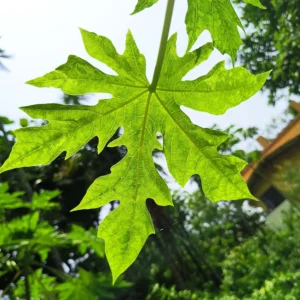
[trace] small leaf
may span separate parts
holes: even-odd
[[[260,0],[243,0],[245,3],[250,4],[257,7],[262,9],[266,9],[266,7],[261,4]]]
[[[83,269],[79,268],[79,277],[71,278],[57,286],[56,289],[59,293],[59,300],[70,300],[68,299],[76,300],[89,299],[87,300],[110,299],[115,299],[114,293],[112,291],[109,284],[106,274],[94,274]],[[125,288],[130,286],[130,284],[124,281],[119,281],[116,286],[120,288]]]
[[[87,252],[87,248],[89,248],[95,252],[99,257],[104,257],[104,245],[103,240],[100,239],[96,237],[95,231],[94,227],[89,230],[77,225],[72,225],[72,231],[68,234],[68,238],[72,240],[73,244],[78,246],[79,250],[79,252],[83,255]]]
[[[138,0],[138,2],[133,13],[131,14],[135,14],[145,9],[150,7],[155,4],[155,3],[159,1],[157,0]]]
[[[2,116],[0,116],[0,123],[4,124],[5,125],[9,125],[14,123],[14,121],[10,120],[6,117]]]

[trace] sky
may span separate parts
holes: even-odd
[[[0,72],[0,114],[15,120],[26,116],[18,107],[41,103],[56,103],[61,102],[61,92],[56,89],[45,88],[41,89],[24,84],[29,80],[45,74],[66,62],[68,55],[75,54],[85,59],[97,67],[109,72],[103,65],[88,56],[84,49],[78,27],[104,35],[111,39],[120,53],[124,51],[126,30],[131,30],[142,53],[147,57],[147,77],[151,80],[156,60],[166,4],[166,0],[161,0],[154,6],[134,16],[129,16],[136,4],[136,0],[8,0],[0,0],[1,15],[0,20],[0,46],[14,57],[4,62],[10,72]],[[206,127],[216,124],[221,128],[225,128],[232,124],[242,127],[256,126],[263,132],[272,118],[280,116],[287,106],[287,101],[281,101],[274,107],[267,106],[267,93],[259,93],[237,107],[228,110],[223,116],[215,116],[183,108],[194,124]],[[187,37],[184,24],[184,18],[187,7],[186,1],[176,1],[175,9],[170,33],[178,32],[178,54],[183,55],[187,45]],[[188,74],[187,79],[191,79],[207,73],[213,65],[222,60],[228,60],[228,56],[222,56],[216,49],[208,61],[203,63]],[[194,48],[206,43],[211,40],[208,32],[204,32],[199,38]],[[100,95],[93,95],[87,104],[92,105],[97,103]]]

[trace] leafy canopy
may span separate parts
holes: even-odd
[[[39,127],[29,127],[20,129],[15,132],[17,141],[8,159],[1,168],[2,172],[13,168],[51,163],[61,152],[66,152],[66,158],[70,157],[95,136],[99,137],[98,152],[100,153],[118,128],[122,126],[124,130],[123,135],[109,144],[110,147],[125,145],[127,149],[127,155],[111,169],[111,174],[98,178],[89,189],[82,201],[74,210],[98,208],[116,199],[120,201],[120,206],[106,217],[100,226],[98,237],[105,239],[105,250],[113,275],[113,281],[133,263],[149,235],[155,232],[151,218],[146,206],[146,199],[151,198],[160,206],[172,205],[169,189],[156,170],[152,158],[153,149],[164,150],[170,172],[183,187],[193,174],[200,174],[206,196],[213,201],[253,198],[239,173],[246,163],[235,156],[220,154],[216,148],[228,138],[225,134],[193,125],[185,114],[181,111],[180,106],[185,106],[196,110],[218,115],[248,99],[261,88],[269,74],[252,75],[242,67],[226,70],[223,62],[219,63],[206,75],[193,80],[181,80],[187,73],[208,58],[214,47],[209,43],[181,57],[177,55],[175,34],[168,41],[158,83],[155,87],[149,83],[146,76],[146,64],[144,56],[140,53],[132,35],[128,31],[125,52],[119,55],[109,38],[81,29],[82,38],[86,49],[90,56],[114,70],[118,75],[108,75],[77,56],[71,55],[66,63],[53,71],[28,83],[37,87],[54,87],[72,95],[82,95],[88,93],[111,93],[112,99],[100,100],[96,106],[70,106],[54,104],[36,105],[21,108],[33,118],[46,120],[49,124]],[[157,139],[157,133],[163,134],[163,146]],[[150,1],[145,1],[142,7],[146,8]],[[226,48],[226,43],[220,43]]]
[[[85,270],[78,267],[83,262],[86,266],[87,260],[83,257],[87,253],[95,259],[104,258],[104,242],[96,237],[95,228],[86,229],[77,225],[72,225],[72,230],[65,234],[58,228],[56,219],[53,223],[47,219],[46,214],[57,215],[55,210],[59,209],[59,204],[51,200],[59,195],[59,191],[44,191],[39,194],[34,194],[31,202],[26,202],[20,197],[25,193],[21,192],[8,193],[8,183],[0,184],[0,269],[1,299],[30,299],[34,300],[47,299],[99,299],[115,299],[114,294],[117,290],[110,286],[110,276],[102,270],[101,274]],[[53,258],[54,248],[62,263],[64,255],[64,250],[71,251],[72,255],[65,258],[66,260],[72,256],[73,264],[71,271],[65,272],[49,263]],[[116,288],[120,289],[130,286],[127,282],[119,279]],[[101,264],[102,259],[96,262]],[[76,248],[79,253],[77,257]]]
[[[79,300],[83,299],[98,300],[100,294],[102,299],[116,299],[112,290],[109,289],[109,283],[106,276],[102,273],[98,274],[94,274],[85,270],[80,268],[79,271],[79,276],[71,279],[61,284],[56,288],[60,293],[59,300],[66,300],[70,299]],[[130,284],[124,281],[119,281],[116,288],[122,288],[131,286]]]

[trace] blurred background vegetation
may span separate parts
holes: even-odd
[[[269,103],[273,105],[279,100],[286,97],[286,95],[291,94],[300,95],[300,63],[299,59],[300,53],[300,6],[298,0],[261,0],[261,3],[268,9],[264,10],[259,10],[251,5],[242,5],[242,20],[248,36],[243,39],[244,44],[240,53],[240,59],[242,64],[253,73],[258,73],[273,69],[272,75],[263,88],[269,92]],[[241,3],[241,0],[233,0],[234,3]]]
[[[103,241],[97,238],[97,228],[106,214],[119,206],[117,200],[101,209],[69,213],[81,200],[90,184],[98,177],[110,173],[110,167],[121,159],[125,153],[124,148],[105,148],[99,156],[96,150],[97,138],[94,138],[74,156],[65,162],[63,153],[49,166],[13,170],[0,175],[0,299],[127,299],[168,300],[177,299],[236,300],[240,299],[257,300],[300,300],[300,224],[300,168],[293,163],[281,166],[279,171],[281,182],[286,188],[281,191],[283,198],[292,204],[274,219],[279,224],[267,223],[271,212],[284,201],[277,202],[278,193],[273,194],[256,206],[246,200],[212,203],[204,195],[201,186],[201,177],[192,177],[193,192],[173,191],[174,208],[158,207],[151,199],[147,199],[147,206],[151,214],[157,233],[149,238],[138,259],[115,285],[111,286],[111,274],[105,257]],[[245,44],[240,59],[254,73],[272,68],[275,74],[265,87],[270,93],[270,105],[275,105],[283,93],[287,89],[289,94],[300,94],[299,62],[300,46],[299,0],[261,0],[268,10],[258,10],[249,5],[240,5],[243,18],[250,33],[245,39]],[[228,141],[220,147],[219,151],[236,155],[253,164],[262,159],[260,151],[248,152],[239,148],[240,143],[257,137],[257,128],[242,129],[231,125],[226,131],[229,135]],[[0,165],[7,158],[15,141],[14,135],[11,129],[17,126],[30,126],[32,122],[22,118],[18,125],[3,115],[0,119]],[[88,98],[62,95],[61,102],[70,105],[80,105],[88,102]],[[0,49],[0,68],[5,71],[3,61],[9,57],[5,51]],[[158,171],[168,180],[167,173],[156,158]],[[289,110],[284,125],[295,116],[295,111]],[[278,120],[273,120],[270,131],[277,126]],[[260,174],[266,182],[269,175]],[[298,143],[292,148],[299,152]],[[276,203],[276,207],[268,204]]]

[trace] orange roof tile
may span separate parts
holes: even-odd
[[[299,115],[289,123],[273,141],[267,143],[267,140],[261,137],[259,139],[265,147],[261,153],[261,158],[259,162],[250,163],[248,166],[246,166],[242,172],[242,175],[247,182],[250,180],[252,175],[261,162],[272,154],[279,149],[296,138],[300,136],[300,103],[292,101],[291,106],[294,110],[299,112]]]

